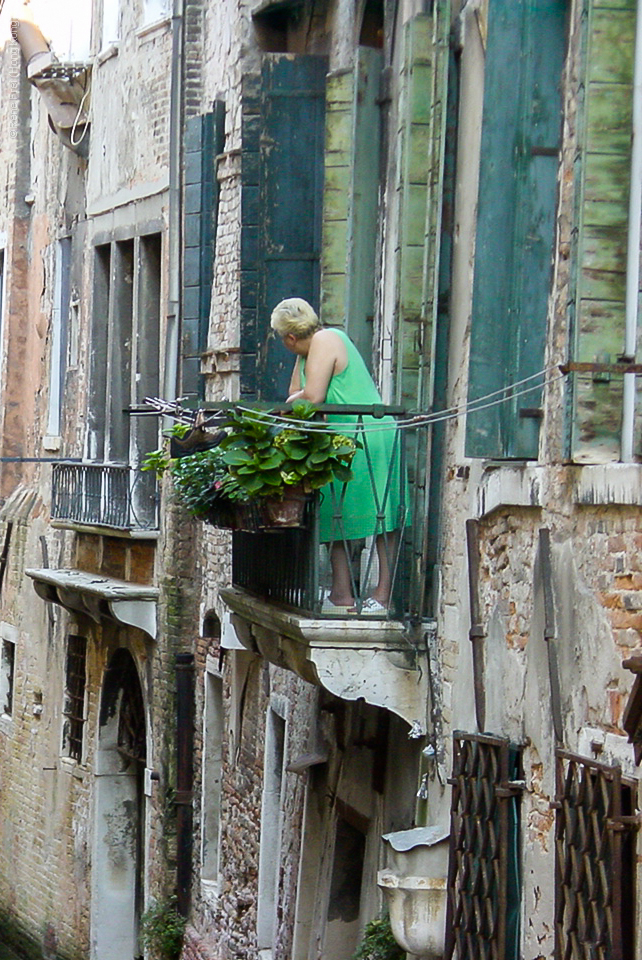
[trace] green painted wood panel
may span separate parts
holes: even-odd
[[[357,51],[356,80],[354,89],[352,175],[348,231],[347,266],[347,299],[346,329],[370,369],[372,362],[372,340],[375,304],[376,264],[379,210],[381,115],[379,102],[381,73],[383,61],[381,50],[360,46]]]
[[[319,265],[320,261],[325,99],[327,57],[287,54],[267,54],[263,56],[261,74],[244,76],[242,113],[241,278],[241,395],[272,401],[282,400],[287,394],[293,363],[293,357],[271,333],[269,323],[272,310],[281,299],[300,295],[319,310]]]
[[[468,415],[466,453],[473,457],[533,459],[538,455],[539,419],[529,413],[541,405],[541,390],[520,397],[513,385],[543,370],[551,280],[561,121],[561,82],[566,46],[566,6],[564,0],[533,0],[527,4],[516,4],[511,0],[489,0],[476,250],[469,364],[469,402],[484,405],[484,398],[494,393],[503,402]],[[513,51],[510,73],[506,69],[506,51]]]
[[[379,171],[380,109],[378,102],[382,58],[381,51],[359,46],[354,69],[330,75],[327,80],[326,113],[325,175],[323,205],[323,236],[321,260],[321,319],[328,325],[342,326],[349,333],[367,363],[371,366],[378,214]]]
[[[629,0],[589,0],[587,7],[585,58],[581,68],[586,93],[580,116],[584,132],[579,158],[576,186],[578,193],[578,231],[574,252],[573,275],[575,279],[573,358],[583,362],[613,362],[623,353],[625,329],[626,263],[632,122],[632,86],[635,22],[635,5]],[[573,409],[570,453],[577,461],[588,462],[619,458],[621,421],[622,377],[575,375],[572,381],[572,403]]]
[[[355,73],[351,70],[328,75],[326,86],[326,96],[323,211],[321,263],[321,286],[320,313],[322,321],[329,326],[344,326],[346,317],[347,247],[349,202],[352,179],[352,144]]]
[[[182,395],[194,398],[204,399],[204,379],[201,373],[201,357],[207,346],[215,242],[218,216],[218,183],[216,173],[216,157],[223,152],[225,137],[225,103],[216,100],[210,113],[189,118],[186,122],[184,142],[185,156],[185,186],[193,200],[189,209],[184,210],[183,285],[181,320],[182,371],[181,386]]]
[[[397,294],[395,334],[395,363],[396,401],[410,408],[430,406],[431,401],[438,271],[445,133],[445,107],[447,95],[450,18],[450,2],[434,4],[432,13],[415,15],[404,27],[400,91],[398,142],[398,207],[400,212],[397,269]]]

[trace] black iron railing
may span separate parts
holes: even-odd
[[[398,408],[396,420],[388,413],[392,408],[379,407],[373,417],[362,412],[373,408],[323,407],[324,412],[332,411],[330,428],[356,438],[360,463],[353,465],[356,478],[347,484],[335,482],[314,493],[306,505],[301,527],[289,529],[261,529],[233,532],[233,584],[264,600],[317,617],[377,616],[381,619],[405,619],[413,600],[413,568],[422,555],[423,537],[411,520],[418,514],[420,528],[425,514],[417,500],[417,475],[422,476],[422,443],[426,433],[400,417]],[[332,551],[338,551],[348,572],[353,605],[335,607],[329,598],[338,557]],[[382,576],[390,576],[390,599],[385,610],[369,609],[368,598],[376,593]],[[380,437],[386,435],[387,460],[382,471]],[[349,484],[360,483],[363,497],[356,503]],[[423,571],[414,571],[414,587]]]
[[[52,519],[125,530],[152,530],[158,527],[158,501],[156,480],[152,473],[144,473],[128,466],[99,463],[71,463],[63,462],[53,465],[52,488]]]

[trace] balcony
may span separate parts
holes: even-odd
[[[336,415],[331,428],[353,435],[358,441],[364,511],[347,492],[350,483],[327,485],[306,503],[301,527],[281,529],[236,530],[232,535],[232,587],[221,591],[221,596],[233,614],[227,644],[261,656],[346,700],[361,699],[390,710],[405,719],[417,736],[426,732],[428,643],[435,626],[422,618],[424,572],[423,561],[424,523],[411,523],[412,517],[425,518],[426,472],[429,431],[401,418],[400,413],[380,406],[373,419],[373,408],[323,407],[322,411]],[[348,571],[353,605],[334,608],[329,600],[337,549],[342,556]],[[376,589],[384,567],[392,582],[388,608],[370,611],[366,602]],[[377,469],[374,436],[387,429],[389,436],[386,470]],[[339,411],[347,417],[342,426]]]
[[[98,463],[61,462],[53,466],[51,519],[63,524],[75,524],[109,530],[128,531],[132,536],[155,532],[158,528],[158,493],[154,474],[145,473],[125,465]]]

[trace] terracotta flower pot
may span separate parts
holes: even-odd
[[[261,520],[264,527],[275,528],[287,528],[298,527],[302,525],[305,507],[308,497],[300,486],[294,486],[287,489],[283,498],[268,498],[262,503],[260,508]]]

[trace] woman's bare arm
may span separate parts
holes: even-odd
[[[344,369],[347,364],[347,352],[344,344],[334,331],[328,330],[320,330],[312,339],[305,365],[305,386],[298,396],[320,405],[325,401],[329,384],[333,375]]]
[[[300,374],[300,361],[297,356],[294,366],[291,377],[288,394],[288,400],[291,400],[293,394],[297,394],[301,391]]]

